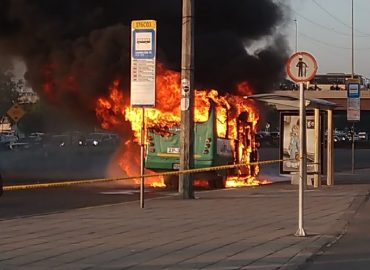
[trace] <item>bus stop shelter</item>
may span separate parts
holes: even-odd
[[[333,172],[334,172],[333,155],[334,146],[333,141],[333,111],[337,106],[337,104],[323,99],[311,98],[305,98],[305,103],[304,101],[306,111],[309,110],[314,111],[314,132],[315,136],[314,143],[314,164],[315,168],[314,179],[314,187],[319,187],[321,184],[321,170],[322,166],[321,157],[321,139],[322,129],[320,121],[320,111],[326,112],[327,117],[327,134],[326,165],[326,182],[328,186],[334,185]],[[271,94],[257,94],[249,96],[245,96],[244,99],[250,99],[266,103],[275,106],[278,111],[294,111],[298,112],[300,102],[299,97],[289,96],[291,95]],[[283,141],[280,138],[280,143]]]

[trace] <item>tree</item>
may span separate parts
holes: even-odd
[[[1,116],[5,115],[7,111],[12,105],[13,104],[17,102],[19,95],[19,90],[21,90],[23,86],[23,82],[20,80],[15,80],[13,74],[9,72],[2,70],[0,70],[0,116]]]

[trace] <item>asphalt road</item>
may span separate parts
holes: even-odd
[[[138,208],[139,204],[140,192],[138,187],[125,186],[120,182],[111,182],[107,183],[77,185],[55,188],[31,189],[26,190],[6,191],[0,199],[0,219],[5,219],[16,218],[24,216],[43,214],[63,211],[71,209],[126,202],[133,201],[138,201]],[[146,188],[144,195],[145,200],[156,197],[165,196],[172,193],[162,189]]]
[[[77,185],[59,188],[34,189],[19,191],[7,191],[0,199],[0,219],[14,218],[27,215],[42,214],[70,209],[139,200],[139,190],[137,186],[128,186],[119,181],[89,185]],[[68,179],[104,177],[106,167],[110,160],[111,152],[98,151],[89,153],[80,151],[73,155],[67,152],[55,153],[46,156],[43,152],[29,153],[1,153],[0,159],[1,171],[5,172],[5,176],[13,176],[4,179],[6,184],[33,181],[48,181],[58,179]],[[335,171],[350,170],[351,166],[351,149],[335,149]],[[279,176],[279,167],[277,163],[271,165],[261,166],[260,174],[262,179],[290,181],[290,179]],[[356,168],[370,168],[369,159],[370,149],[361,149],[356,151]],[[278,148],[260,148],[260,160],[279,159]],[[171,192],[161,189],[148,188],[144,198],[149,198],[171,194]]]
[[[57,147],[40,147],[26,150],[0,151],[0,171],[6,183],[25,183],[41,181],[76,179],[82,179],[101,178],[106,176],[106,172],[111,163],[112,158],[114,157],[116,148],[112,147],[67,147],[63,148]]]

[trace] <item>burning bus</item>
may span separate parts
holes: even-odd
[[[250,94],[250,87],[245,81],[236,86],[238,95],[225,94],[221,95],[216,89],[195,89],[194,110],[194,168],[203,168],[221,165],[247,163],[255,159],[256,146],[255,137],[256,126],[258,119],[258,112],[252,101],[243,99],[242,96]],[[146,132],[144,132],[146,152],[145,162],[146,174],[157,172],[179,170],[180,103],[180,73],[170,70],[159,64],[157,68],[156,87],[156,107],[145,109],[145,120]],[[119,156],[119,164],[126,175],[131,176],[139,174],[140,161],[134,158],[135,153],[139,153],[139,143],[141,139],[141,129],[142,109],[129,106],[128,97],[124,97],[117,80],[111,87],[109,97],[98,99],[96,111],[103,128],[110,129],[115,126],[123,125],[124,120],[130,124],[133,136],[125,142]],[[255,185],[259,184],[255,177],[258,173],[258,167],[247,165],[234,170],[219,170],[195,175],[195,185],[208,185],[214,187],[249,185]],[[170,177],[149,177],[146,182],[153,186],[166,186],[174,188],[178,183],[178,176]]]
[[[214,166],[247,163],[252,159],[256,149],[254,133],[256,122],[254,112],[244,104],[243,110],[239,108],[228,101],[228,99],[237,99],[231,96],[219,97],[216,90],[210,91],[196,91],[195,98],[194,121],[194,168],[208,168]],[[164,171],[179,170],[180,144],[180,130],[178,125],[169,128],[165,127],[159,128],[154,126],[147,128],[147,152],[145,162],[145,167],[156,172]],[[222,188],[226,186],[228,177],[237,177],[239,178],[254,177],[257,172],[254,166],[241,166],[238,170],[223,170],[209,171],[195,174],[195,179],[201,179],[207,182],[210,187]],[[164,182],[167,187],[176,189],[178,186],[178,175],[164,176]],[[239,102],[239,106],[243,107]]]

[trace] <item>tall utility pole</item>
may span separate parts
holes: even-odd
[[[194,136],[194,94],[193,90],[194,78],[194,44],[193,40],[194,26],[193,18],[194,8],[194,0],[183,0],[182,25],[182,48],[181,71],[181,116],[180,151],[180,170],[185,170],[193,168],[194,150],[193,146]],[[185,200],[194,198],[193,183],[191,174],[180,174],[179,179],[179,192]]]

